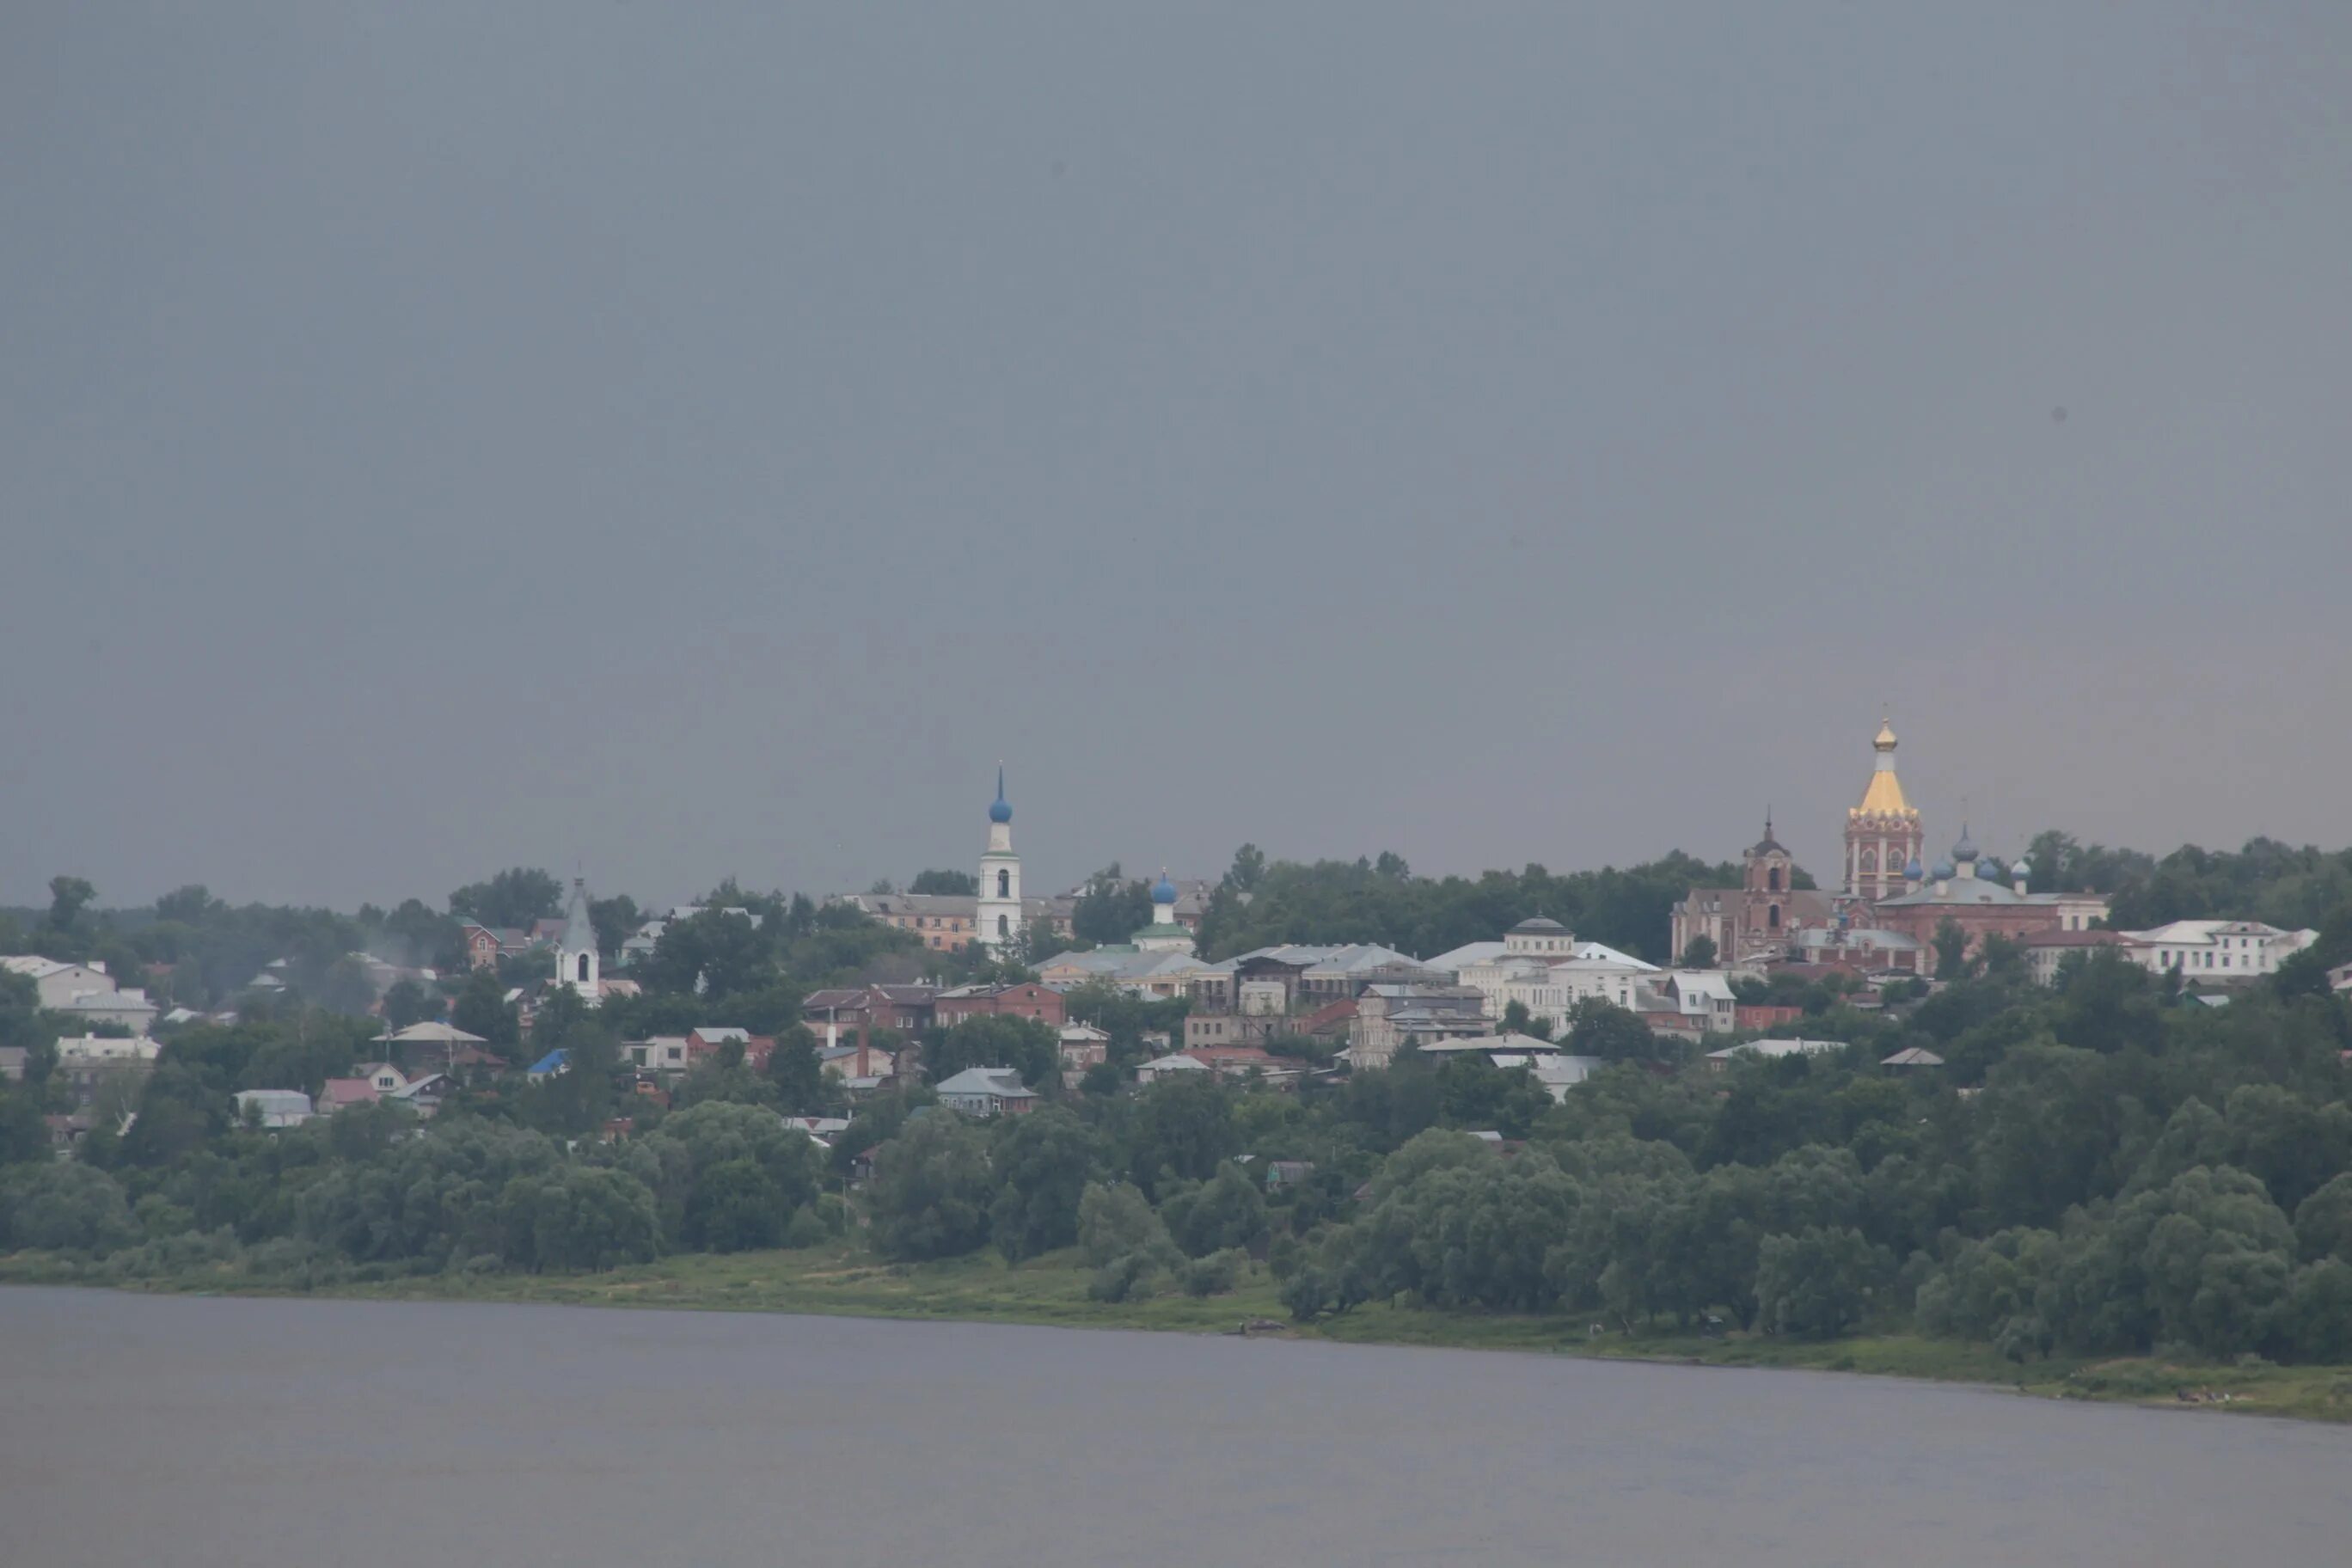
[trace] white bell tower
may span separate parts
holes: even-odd
[[[1005,796],[1003,769],[1000,763],[998,793],[989,811],[990,825],[988,847],[981,858],[975,926],[975,939],[991,952],[1001,956],[1021,939],[1024,933],[1020,861],[1013,847],[1011,831],[1012,809]]]
[[[599,978],[600,960],[583,879],[575,877],[566,906],[564,933],[557,950],[557,984],[574,991],[589,1007],[597,1005],[600,1000]]]

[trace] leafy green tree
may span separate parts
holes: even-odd
[[[745,1161],[758,1169],[767,1184],[759,1190],[763,1196],[772,1193],[778,1235],[791,1211],[807,1205],[816,1195],[822,1155],[806,1134],[764,1108],[714,1099],[672,1113],[649,1135],[637,1141],[656,1163],[653,1181],[668,1231],[688,1246],[711,1245],[700,1226],[712,1216],[734,1216],[743,1203],[740,1173],[730,1173],[711,1188],[712,1172]]]
[[[1437,1068],[1443,1117],[1448,1124],[1470,1130],[1496,1131],[1512,1139],[1523,1139],[1552,1106],[1552,1098],[1525,1066],[1500,1069],[1482,1057],[1470,1056],[1448,1060]]]
[[[516,1009],[504,1000],[505,989],[493,970],[475,970],[453,1005],[451,1016],[454,1026],[485,1039],[488,1049],[512,1060],[519,1059],[521,1048],[520,1023]]]
[[[2298,1360],[2317,1363],[2352,1362],[2352,1263],[2331,1256],[2296,1270],[2278,1324],[2282,1338]]]
[[[1611,1062],[1666,1060],[1680,1056],[1677,1043],[1659,1037],[1631,1011],[1597,996],[1580,999],[1572,1009],[1567,1045],[1570,1054],[1595,1057]]]
[[[344,955],[328,969],[318,993],[319,1005],[330,1011],[347,1016],[367,1014],[378,999],[364,963],[358,955]]]
[[[1360,1225],[1357,1262],[1371,1299],[1410,1292],[1433,1304],[1520,1310],[1544,1310],[1558,1301],[1558,1275],[1549,1267],[1553,1251],[1568,1239],[1582,1198],[1579,1188],[1544,1152],[1529,1148],[1507,1163],[1482,1150],[1465,1163],[1433,1165],[1381,1196]]]
[[[463,968],[469,962],[464,947],[462,923],[455,917],[434,910],[412,897],[373,923],[378,934],[371,948],[400,963],[451,970]]]
[[[645,923],[644,914],[631,895],[621,894],[608,898],[589,900],[589,916],[595,936],[600,958],[608,963],[618,958],[623,944]]]
[[[1267,864],[1265,855],[1254,844],[1245,843],[1237,849],[1224,879],[1225,883],[1236,891],[1246,894],[1254,890],[1264,878]]]
[[[86,1252],[103,1255],[137,1239],[123,1189],[111,1176],[83,1163],[10,1166],[0,1179],[0,1242],[12,1248]]]
[[[657,1249],[658,1229],[653,1195],[642,1182],[621,1171],[572,1165],[552,1167],[543,1174],[514,1178],[500,1193],[498,1207],[511,1261],[532,1269],[599,1270],[651,1260]]]
[[[159,921],[193,926],[202,924],[224,911],[225,907],[203,884],[189,884],[160,897],[156,901],[155,911]]]
[[[1077,901],[1072,914],[1073,934],[1097,944],[1124,942],[1135,931],[1151,923],[1153,912],[1147,881],[1124,878],[1118,864],[1115,862],[1095,875]]]
[[[919,873],[908,885],[908,893],[917,895],[976,896],[979,890],[977,879],[974,874],[959,870],[932,868]]]
[[[726,1253],[777,1247],[782,1241],[789,1214],[782,1193],[774,1180],[753,1159],[740,1157],[720,1162],[698,1175],[686,1208],[685,1235],[689,1245],[712,1252]]]
[[[1679,962],[1683,968],[1702,970],[1714,968],[1718,956],[1717,945],[1710,937],[1701,934],[1692,938],[1683,950]]]
[[[1123,1255],[1139,1252],[1173,1258],[1176,1250],[1165,1226],[1142,1192],[1129,1183],[1089,1183],[1082,1192],[1078,1214],[1077,1241],[1086,1263],[1099,1269]]]
[[[1248,1255],[1237,1249],[1226,1249],[1211,1254],[1188,1264],[1181,1273],[1181,1281],[1186,1294],[1194,1297],[1206,1297],[1228,1293],[1234,1289],[1248,1261]]]
[[[432,1000],[416,981],[403,978],[388,987],[383,998],[382,1015],[386,1029],[398,1031],[432,1017],[437,1010]]]
[[[702,992],[714,998],[759,991],[775,977],[777,960],[771,929],[721,906],[711,906],[688,918],[668,922],[644,966],[643,984],[650,990],[681,993]]]
[[[1097,1300],[1122,1301],[1151,1294],[1162,1279],[1182,1267],[1183,1259],[1160,1217],[1139,1189],[1125,1184],[1090,1184],[1082,1194],[1078,1214],[1077,1238],[1084,1258],[1096,1271],[1088,1295]]]
[[[51,901],[47,921],[49,930],[60,935],[75,935],[80,929],[80,916],[97,894],[91,882],[80,878],[60,875],[50,880]]]
[[[2352,1172],[2336,1175],[2303,1200],[2294,1212],[2294,1227],[2302,1258],[2314,1261],[2332,1257],[2352,1264]]]
[[[780,1032],[766,1062],[766,1072],[781,1107],[791,1115],[835,1115],[845,1108],[846,1095],[838,1079],[824,1074],[818,1058],[814,1037],[805,1026],[796,1024]]]
[[[37,1090],[26,1085],[0,1083],[0,1166],[47,1162],[52,1157],[49,1140]]]
[[[1946,915],[1931,936],[1931,945],[1936,956],[1936,977],[1948,982],[1967,978],[1970,973],[1968,952],[1969,939],[1966,931],[1952,916]]]
[[[515,868],[499,872],[487,880],[464,886],[449,894],[448,904],[452,914],[494,929],[527,927],[539,919],[552,919],[561,913],[564,888],[558,879],[542,868]]]
[[[870,1186],[874,1246],[885,1256],[906,1260],[960,1256],[975,1250],[988,1242],[990,1211],[995,1196],[983,1132],[963,1118],[934,1110],[915,1119],[875,1153],[875,1176]]]
[[[29,1049],[45,1039],[54,1039],[54,1033],[42,1026],[37,988],[29,977],[6,970],[0,970],[0,1046],[14,1046]]]
[[[1857,1229],[1809,1227],[1793,1235],[1764,1236],[1759,1250],[1756,1289],[1759,1321],[1769,1332],[1823,1339],[1845,1333],[1860,1325],[1870,1306],[1885,1264]]]
[[[1051,1105],[1023,1117],[1007,1119],[994,1149],[992,1167],[1001,1181],[992,1207],[990,1227],[997,1247],[1013,1262],[1076,1243],[1079,1207],[1087,1185],[1100,1171],[1108,1155],[1102,1138],[1072,1112]]]
[[[1060,1081],[1057,1031],[1038,1020],[1009,1016],[980,1016],[964,1019],[925,1046],[925,1073],[936,1083],[972,1067],[1011,1068],[1024,1083],[1043,1092],[1057,1091]]]
[[[1230,1249],[1248,1249],[1265,1242],[1269,1229],[1266,1204],[1258,1185],[1235,1163],[1223,1163],[1213,1179],[1205,1183],[1188,1185],[1164,1197],[1160,1213],[1171,1238],[1189,1258],[1201,1258]]]
[[[1228,1092],[1207,1074],[1173,1076],[1150,1085],[1134,1099],[1128,1140],[1130,1179],[1148,1194],[1156,1193],[1161,1181],[1204,1181],[1215,1175],[1219,1163],[1235,1150],[1231,1102]]]

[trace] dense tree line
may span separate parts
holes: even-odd
[[[1488,871],[1476,878],[1419,878],[1393,853],[1359,861],[1269,862],[1247,846],[1210,900],[1198,933],[1201,952],[1213,960],[1280,942],[1374,942],[1424,958],[1473,942],[1492,940],[1521,921],[1538,914],[1561,921],[1582,938],[1601,942],[1653,962],[1665,963],[1671,909],[1693,886],[1737,884],[1737,864],[1702,862],[1679,852],[1635,867],[1559,875],[1533,864],[1519,871]]]

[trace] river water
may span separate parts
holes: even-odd
[[[1993,1392],[1826,1374],[1605,1363],[1536,1356],[966,1324],[462,1304],[195,1299],[0,1289],[0,1562],[15,1567],[415,1568],[416,1564],[940,1565],[1019,1568],[1272,1564],[2336,1564],[2352,1563],[2352,1431],[2217,1414],[2061,1405]]]

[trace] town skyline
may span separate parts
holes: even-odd
[[[1351,860],[1390,851],[1402,855],[1417,876],[1466,876],[1539,863],[1557,872],[1643,864],[1678,850],[1707,863],[1736,861],[1767,816],[1800,866],[1827,888],[1843,881],[1839,839],[1847,808],[1861,798],[1870,775],[1867,741],[1850,749],[1859,752],[1845,800],[1836,803],[1761,801],[1745,827],[1734,819],[1716,824],[1707,835],[1580,860],[1505,855],[1478,865],[1431,865],[1404,846],[1412,838],[1298,854],[1244,831],[1225,848],[1183,863],[1162,855],[1094,855],[1058,840],[1032,806],[1023,812],[1022,855],[1034,892],[1072,890],[1114,862],[1127,878],[1149,880],[1164,870],[1180,879],[1216,880],[1242,844],[1254,844],[1273,861]],[[986,802],[965,815],[962,853],[951,844],[952,824],[917,823],[925,849],[908,865],[854,866],[828,882],[767,879],[748,865],[646,884],[603,872],[604,857],[538,858],[518,853],[452,868],[452,888],[509,865],[537,866],[565,880],[583,876],[599,896],[629,891],[649,906],[688,903],[730,876],[753,891],[824,896],[860,893],[883,879],[899,889],[923,869],[971,870],[984,844]],[[2006,862],[2024,854],[2033,835],[2053,829],[2090,843],[2160,857],[2190,844],[2210,850],[2235,850],[2255,837],[2330,849],[2336,840],[2260,829],[2232,836],[2188,837],[2168,842],[2139,842],[2085,830],[2066,820],[2011,824],[2010,812],[1980,809],[1967,798],[1941,810],[1929,784],[1912,783],[1915,804],[1922,804],[1927,861],[1942,858],[1966,828],[1984,851]],[[20,885],[0,886],[0,907],[37,909],[46,904],[50,876],[86,876],[99,886],[100,907],[139,908],[182,886],[200,883],[230,901],[351,909],[368,903],[389,907],[413,896],[438,908],[447,893],[403,884],[396,894],[363,889],[347,899],[318,897],[298,889],[248,893],[236,885],[234,868],[176,878],[129,893],[72,864],[26,873]],[[1907,729],[1902,741],[1906,779],[1916,782],[1921,772]],[[1011,795],[1027,805],[1018,783],[1007,783]],[[1174,837],[1204,843],[1197,833]]]

